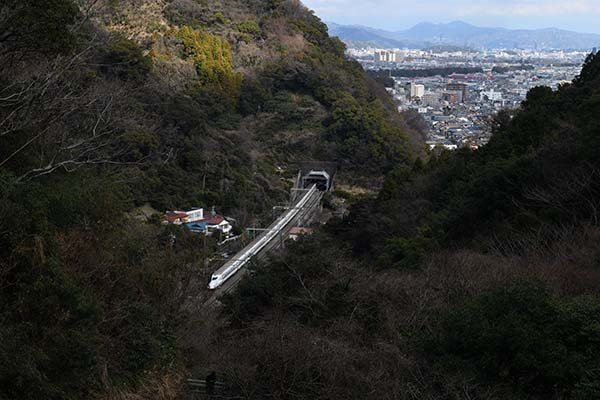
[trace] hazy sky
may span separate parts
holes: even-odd
[[[301,0],[323,20],[346,24],[359,24],[391,30],[405,29],[419,22],[447,22],[461,20],[480,26],[500,26],[510,28],[536,28],[555,27],[582,32],[600,33],[600,0]]]

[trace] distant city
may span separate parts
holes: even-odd
[[[399,112],[414,110],[423,116],[428,126],[427,143],[431,148],[442,146],[450,150],[466,147],[475,149],[487,143],[491,135],[491,120],[499,110],[519,107],[530,89],[537,86],[546,86],[556,89],[562,84],[570,82],[580,73],[581,66],[589,52],[581,51],[545,50],[495,50],[481,51],[432,49],[426,50],[377,48],[365,47],[346,50],[349,56],[359,61],[365,70],[384,83],[398,105]]]

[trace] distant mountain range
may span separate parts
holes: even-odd
[[[518,49],[573,49],[590,50],[595,47],[600,47],[600,35],[575,32],[552,28],[532,30],[479,27],[460,21],[444,24],[420,23],[409,29],[394,32],[357,25],[341,25],[333,23],[328,23],[331,36],[337,36],[350,47],[413,48],[426,48],[434,46],[454,46],[478,49],[497,49],[501,48]]]

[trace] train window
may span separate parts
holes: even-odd
[[[212,278],[213,282],[214,280],[218,280],[220,278],[217,276],[213,276]]]

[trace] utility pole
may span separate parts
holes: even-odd
[[[206,243],[207,238],[206,235],[203,235],[203,248],[204,266],[204,270],[203,268],[204,274],[202,275],[208,275],[208,273],[210,273],[209,269],[210,265],[210,261],[208,256],[207,255],[207,241]]]

